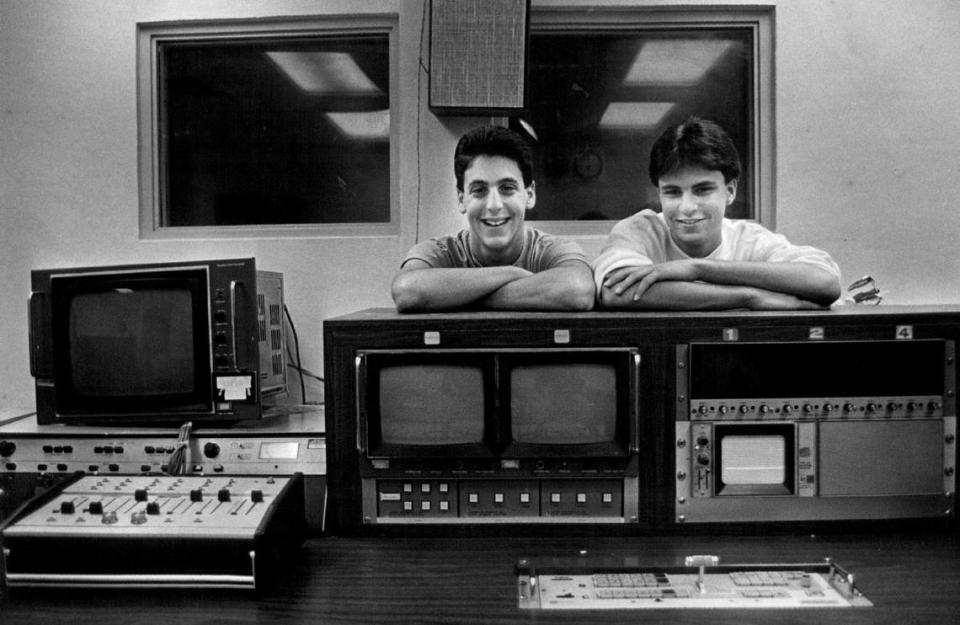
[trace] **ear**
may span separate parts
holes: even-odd
[[[536,203],[535,181],[531,181],[530,185],[525,189],[527,194],[526,209],[529,210],[533,209]]]
[[[466,214],[466,208],[463,203],[464,193],[463,191],[458,191],[457,194],[458,207],[458,211],[462,214]]]
[[[732,204],[735,199],[737,190],[738,183],[738,179],[731,179],[726,185],[726,189],[728,194],[727,203],[728,206]]]

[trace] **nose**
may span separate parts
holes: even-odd
[[[489,210],[498,210],[503,207],[503,202],[499,192],[495,189],[491,189],[487,197],[486,208]]]
[[[691,193],[685,191],[682,195],[679,208],[683,212],[691,212],[697,208],[697,202],[695,196]]]

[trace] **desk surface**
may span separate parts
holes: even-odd
[[[259,596],[238,591],[36,590],[13,589],[0,609],[0,620],[4,625],[70,623],[98,625],[178,622],[183,625],[261,623],[312,624],[425,623],[446,624],[566,623],[579,625],[629,623],[709,623],[737,625],[760,623],[903,624],[955,622],[960,610],[960,540],[956,534],[931,533],[875,536],[788,536],[519,538],[473,537],[411,538],[351,538],[317,537],[308,540],[278,581],[278,587]],[[585,549],[588,558],[635,557],[649,564],[681,563],[687,554],[715,554],[727,563],[814,562],[829,557],[855,574],[858,586],[875,605],[871,608],[755,610],[653,610],[564,612],[524,611],[517,608],[514,565],[521,558],[564,558],[576,556]]]

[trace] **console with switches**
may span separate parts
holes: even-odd
[[[0,530],[4,545],[6,580],[8,586],[110,586],[187,587],[202,586],[255,588],[261,585],[276,556],[300,544],[305,535],[303,477],[299,473],[291,476],[81,476],[37,498]]]
[[[0,479],[19,482],[34,481],[46,476],[66,476],[78,472],[90,474],[122,476],[164,474],[178,445],[178,430],[171,428],[108,428],[93,426],[38,425],[34,415],[24,415],[0,426]],[[317,531],[322,528],[325,493],[326,449],[322,408],[311,407],[309,412],[269,416],[243,427],[205,428],[193,431],[189,442],[184,473],[188,475],[288,475],[299,473],[304,475],[306,513],[309,527]],[[17,491],[33,495],[34,489],[23,486]]]

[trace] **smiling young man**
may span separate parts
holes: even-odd
[[[468,227],[456,234],[422,241],[409,251],[392,283],[392,296],[399,312],[414,312],[474,308],[529,310],[591,310],[595,297],[592,271],[580,247],[575,242],[542,232],[525,224],[525,213],[534,207],[536,198],[532,170],[531,148],[520,135],[506,127],[490,125],[477,128],[460,137],[454,156],[459,211],[465,215]]]
[[[784,237],[750,221],[725,219],[725,212],[736,196],[740,167],[737,151],[726,132],[712,121],[693,118],[666,130],[652,146],[649,170],[650,179],[658,189],[661,211],[643,210],[617,223],[593,266],[599,300],[605,308],[618,309],[696,310],[701,309],[810,309],[830,306],[840,295],[840,269],[827,253],[813,247],[793,245]]]

